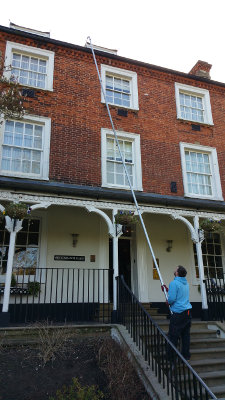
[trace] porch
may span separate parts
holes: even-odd
[[[11,282],[9,307],[10,325],[25,323],[30,323],[47,320],[53,323],[69,323],[73,322],[78,323],[90,322],[97,323],[109,323],[118,321],[118,315],[117,310],[113,310],[113,269],[101,269],[65,268],[59,267],[57,268],[39,268],[34,271],[13,269],[13,278]],[[213,321],[225,321],[225,275],[215,278],[209,278],[204,281],[206,288],[208,308],[208,320]],[[153,318],[158,319],[163,318],[169,314],[168,310],[165,304],[161,304],[147,302],[143,305],[147,311]],[[4,289],[4,284],[0,284],[0,309],[3,301]],[[194,309],[193,315],[197,317],[197,310]]]
[[[111,320],[111,304],[113,304],[114,316],[117,309],[117,298],[116,277],[122,275],[136,297],[143,303],[151,303],[154,308],[158,308],[161,312],[165,312],[165,299],[160,287],[160,281],[144,235],[140,224],[125,230],[115,223],[114,217],[118,210],[128,210],[135,211],[134,206],[129,204],[114,203],[28,195],[20,195],[19,199],[29,201],[31,212],[29,219],[25,218],[16,232],[17,222],[8,221],[8,227],[1,224],[0,288],[1,302],[3,302],[3,286],[6,281],[9,259],[15,275],[16,287],[11,286],[11,271],[8,280],[9,308],[15,322],[21,319],[31,321],[40,318],[48,318],[61,321],[77,321],[81,320],[106,322]],[[180,264],[186,266],[190,288],[190,300],[193,306],[194,316],[201,317],[201,309],[208,311],[207,293],[205,289],[204,276],[215,279],[224,275],[224,236],[214,232],[210,237],[199,237],[199,222],[205,218],[225,219],[223,214],[173,208],[156,207],[144,205],[142,209],[143,218],[148,232],[160,271],[167,285],[173,278],[173,272],[176,265]],[[40,289],[35,295],[31,293],[32,282]],[[8,200],[18,200],[17,195],[11,193],[7,195]],[[14,246],[10,245],[11,236],[14,236]],[[213,304],[218,302],[214,295]]]

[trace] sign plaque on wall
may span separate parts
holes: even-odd
[[[62,255],[55,255],[54,258],[55,261],[85,261],[85,256],[78,256]]]

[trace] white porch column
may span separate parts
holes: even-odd
[[[194,225],[196,233],[198,236],[198,241],[194,244],[196,244],[197,255],[199,271],[200,286],[201,290],[202,304],[203,313],[207,313],[208,311],[208,306],[207,301],[206,290],[204,282],[204,270],[202,254],[202,249],[201,244],[204,238],[204,237],[201,238],[199,234],[199,217],[196,215],[194,218]]]
[[[22,228],[22,220],[14,219],[12,219],[7,216],[6,218],[5,216],[6,222],[6,228],[10,233],[10,239],[8,257],[7,266],[6,277],[4,294],[2,312],[3,312],[7,313],[8,311],[10,294],[10,290],[12,273],[13,260],[15,248],[15,244],[16,236],[17,232],[21,230]]]
[[[205,286],[203,280],[204,282],[204,269],[203,264],[202,251],[201,244],[204,239],[204,237],[199,230],[199,216],[197,215],[194,216],[194,228],[193,226],[186,218],[175,213],[171,214],[171,216],[174,220],[175,219],[179,220],[185,223],[189,230],[191,234],[191,238],[192,240],[196,245],[198,263],[199,271],[200,285],[201,289],[202,307],[202,316],[203,320],[207,320],[208,316],[208,308],[206,292]]]
[[[118,254],[118,236],[114,236],[113,239],[113,309],[114,311],[117,310],[117,282],[116,278],[118,277],[119,273]]]
[[[116,279],[119,275],[119,268],[118,249],[118,240],[119,238],[122,234],[122,228],[118,230],[118,224],[117,226],[114,222],[115,219],[114,218],[117,213],[118,210],[115,209],[114,208],[112,218],[113,216],[113,221],[115,232],[114,236],[113,237],[113,281],[113,310],[116,311],[117,309],[117,279]]]

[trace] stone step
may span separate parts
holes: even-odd
[[[213,338],[217,338],[216,331],[211,330],[207,329],[199,329],[191,328],[191,339],[196,339],[200,338],[205,340],[206,339]]]
[[[223,400],[225,397],[225,384],[218,386],[211,386],[210,389],[212,392],[212,393],[216,395],[218,400]]]
[[[190,359],[190,364],[193,368],[195,370],[198,372],[216,371],[223,370],[225,369],[225,359],[223,358],[210,358],[208,359],[203,359],[205,360],[200,359],[194,360]]]
[[[208,359],[213,358],[211,359],[224,358],[225,360],[225,347],[215,347],[213,348],[207,348],[193,349],[191,352],[191,360],[203,360],[204,363],[206,359]]]
[[[211,371],[203,372],[199,373],[199,375],[207,385],[209,388],[223,385],[225,382],[225,370],[222,370],[218,371]]]
[[[203,342],[202,338],[198,338],[200,339],[191,339],[190,345],[191,349],[200,348],[206,348],[214,347],[218,345],[218,346],[223,347],[225,346],[225,339],[217,338],[206,338]]]

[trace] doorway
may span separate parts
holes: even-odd
[[[130,243],[131,243],[130,239],[124,239],[122,238],[118,240],[118,251],[119,271],[119,275],[123,275],[125,281],[129,288],[131,288],[131,256]]]

